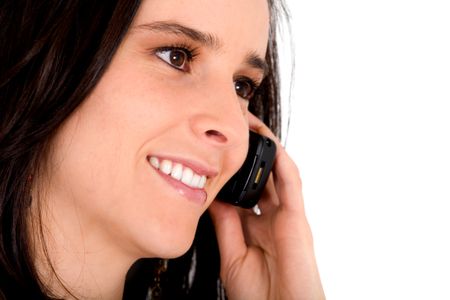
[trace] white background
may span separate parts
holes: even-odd
[[[340,300],[391,299],[450,299],[450,1],[426,0],[415,1],[389,0],[365,1],[361,0],[321,1],[286,0],[291,12],[296,64],[294,85],[291,100],[291,121],[287,144],[288,151],[298,164],[302,175],[307,214],[314,233],[316,254],[327,298]]]

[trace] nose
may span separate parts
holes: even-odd
[[[248,140],[248,133],[247,110],[245,103],[236,94],[233,85],[228,85],[222,88],[215,84],[215,89],[209,89],[210,92],[203,91],[199,94],[193,103],[195,103],[194,113],[190,116],[190,126],[193,133],[203,142],[218,147],[232,147],[237,145],[241,145]]]

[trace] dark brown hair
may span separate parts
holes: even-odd
[[[82,102],[96,85],[108,66],[123,37],[126,33],[140,4],[139,0],[78,1],[56,0],[2,0],[0,4],[0,80],[0,298],[11,299],[51,299],[45,286],[39,279],[32,257],[32,243],[28,231],[33,173],[37,174],[53,137],[60,126]],[[266,57],[270,70],[251,103],[250,109],[266,122],[276,133],[280,134],[280,107],[275,29],[272,23],[272,32]],[[269,0],[273,15],[276,11],[273,0]]]

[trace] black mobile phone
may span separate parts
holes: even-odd
[[[242,166],[238,171],[225,185],[218,194],[217,198],[222,201],[224,201],[243,208],[250,208],[256,205],[267,181],[275,158],[276,150],[276,145],[270,138],[260,135],[250,130],[249,139],[249,150],[246,158]]]

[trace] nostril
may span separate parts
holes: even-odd
[[[218,142],[224,143],[227,142],[227,139],[225,135],[224,135],[220,132],[216,130],[207,130],[205,133],[205,134],[207,137],[212,139]]]

